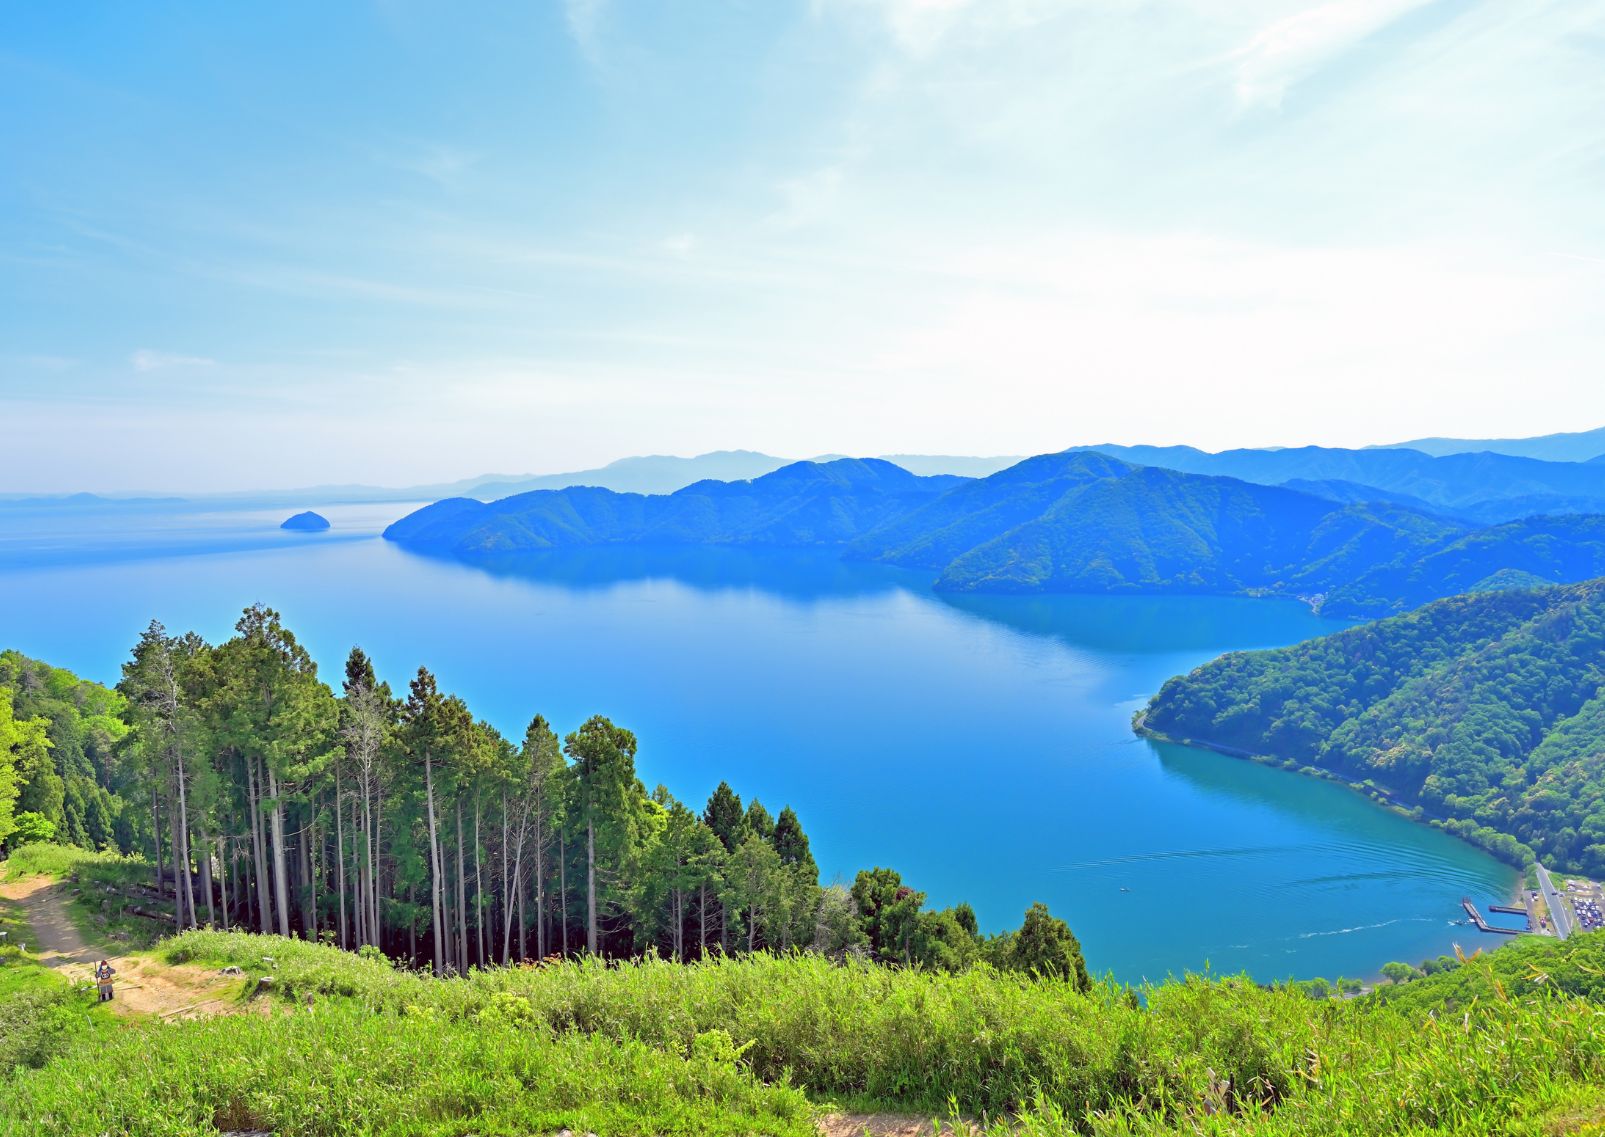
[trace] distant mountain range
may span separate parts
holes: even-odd
[[[1434,456],[1485,451],[1544,460],[1580,462],[1605,460],[1605,427],[1585,431],[1553,434],[1528,438],[1502,439],[1463,439],[1436,437],[1423,438],[1392,444],[1384,448],[1417,450]]]
[[[1605,463],[1555,462],[1488,452],[1451,454],[1437,458],[1419,451],[1381,448],[1361,450],[1309,447],[1263,450],[1241,449],[1212,453],[1185,446],[1166,447],[1101,445],[1084,448],[1135,463],[1194,473],[1226,476],[1266,485],[1340,483],[1380,490],[1388,501],[1412,500],[1449,515],[1491,523],[1546,513],[1605,512]],[[1354,497],[1353,489],[1341,491],[1340,496]]]
[[[754,479],[796,461],[747,450],[726,450],[689,457],[654,455],[626,457],[596,468],[544,475],[482,475],[453,482],[391,487],[362,484],[328,484],[281,490],[258,490],[161,497],[144,497],[86,494],[0,494],[0,508],[16,504],[37,504],[61,509],[108,508],[139,506],[238,508],[418,501],[460,496],[490,501],[536,490],[594,486],[625,493],[667,494],[703,480],[734,481]],[[921,476],[945,475],[984,476],[1018,462],[1018,456],[889,455],[885,459]],[[828,454],[813,461],[824,462],[845,456]]]
[[[941,590],[960,592],[1194,592],[1299,594],[1339,615],[1390,612],[1463,590],[1570,581],[1605,574],[1605,516],[1568,514],[1487,527],[1396,502],[1339,500],[1281,486],[1130,463],[1097,451],[1069,451],[1025,460],[985,478],[922,477],[877,459],[795,463],[747,482],[701,482],[668,495],[622,494],[594,487],[536,491],[488,504],[462,497],[438,502],[394,523],[385,538],[418,550],[467,558],[605,545],[819,546],[839,548],[845,557],[930,570]]]
[[[1543,513],[1605,511],[1605,427],[1593,431],[1510,440],[1423,439],[1413,443],[1353,450],[1316,447],[1229,450],[1215,454],[1187,446],[1084,446],[1131,462],[1293,488],[1344,501],[1382,501],[1439,512],[1456,519],[1490,523]],[[652,455],[625,457],[600,467],[552,474],[485,474],[452,482],[395,487],[355,484],[159,497],[0,494],[0,505],[32,501],[61,509],[142,506],[267,507],[376,502],[408,502],[463,496],[489,502],[531,491],[590,485],[623,493],[668,494],[702,480],[735,481],[755,479],[796,461],[752,450],[723,450],[690,457]],[[879,457],[920,476],[954,475],[983,478],[1020,463],[1020,456],[887,454]],[[811,460],[822,464],[844,455],[825,455]],[[1454,461],[1438,461],[1435,455],[1454,456]]]

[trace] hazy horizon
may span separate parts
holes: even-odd
[[[352,483],[399,486],[597,467],[624,455],[748,448],[772,454],[1032,454],[1109,441],[1205,447],[1378,444],[1425,436],[1517,438],[1605,423],[1605,46],[1605,0],[1508,5],[1421,0],[1246,0],[1227,9],[1190,0],[808,0],[750,7],[567,0],[517,11],[397,0],[365,7],[185,10],[95,4],[14,12],[0,66],[0,118],[10,175],[0,182],[0,398],[9,434],[0,492],[202,492]]]
[[[90,486],[19,492],[0,485],[0,496],[30,496],[49,497],[83,495],[123,498],[161,495],[203,498],[212,495],[234,495],[244,497],[260,494],[360,488],[382,490],[423,490],[464,483],[535,479],[602,469],[622,463],[658,460],[687,462],[719,455],[752,454],[787,462],[825,462],[843,458],[877,458],[894,461],[900,457],[949,458],[960,461],[998,459],[1022,460],[1037,455],[923,454],[850,454],[831,452],[801,456],[770,454],[744,447],[725,447],[696,454],[672,454],[660,453],[620,455],[584,468],[512,470],[477,470],[430,482],[384,483],[371,481],[278,483],[269,482],[230,489],[199,489],[194,486],[177,485],[156,487],[140,486],[113,488]],[[1051,453],[1083,447],[1156,445],[1147,443],[1123,443],[1106,441],[1095,443],[1074,443],[1041,453]],[[1361,446],[1389,447],[1407,439],[1384,443],[1366,443]],[[1280,450],[1294,448],[1272,444],[1258,449]]]

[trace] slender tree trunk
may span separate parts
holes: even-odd
[[[440,974],[444,968],[442,916],[441,861],[439,848],[432,782],[432,760],[427,751],[425,756],[426,782],[426,795],[432,871],[431,892],[433,923],[433,947],[435,973]]]
[[[707,940],[707,917],[708,913],[707,900],[707,883],[705,878],[700,885],[699,938],[699,958],[706,956]]]
[[[517,903],[517,919],[519,927],[519,957],[520,961],[527,959],[527,928],[525,900],[527,889],[515,871],[515,883]]]
[[[230,930],[231,922],[230,915],[228,837],[218,837],[218,850],[221,926],[224,931]]]
[[[312,807],[313,819],[308,820],[301,837],[303,870],[306,883],[304,928],[307,939],[314,942],[318,941],[319,921],[318,887],[321,874],[323,853],[318,841],[315,817],[316,811],[315,802]]]
[[[361,842],[358,838],[360,819],[357,797],[354,792],[350,800],[351,815],[350,829],[352,834],[350,861],[343,870],[347,876],[352,893],[351,936],[353,949],[368,942],[366,926],[367,901],[364,889],[363,858],[361,852]]]
[[[343,834],[343,820],[341,796],[341,783],[339,770],[336,766],[334,810],[337,834],[337,843],[335,864],[338,889],[338,930],[339,944],[343,950],[349,950],[346,896],[346,885],[347,867]]]
[[[459,971],[466,972],[468,964],[467,914],[466,901],[465,859],[465,847],[463,837],[463,825],[462,804],[460,795],[456,803],[457,865],[457,882],[456,899],[458,915],[458,947],[457,964]]]
[[[247,757],[247,765],[251,810],[255,886],[259,910],[258,931],[264,934],[270,933],[272,926],[272,911],[270,887],[266,861],[261,802],[261,782],[257,768],[257,760],[253,757]]]
[[[484,967],[486,963],[486,946],[484,925],[485,913],[482,872],[481,818],[482,806],[480,796],[476,793],[474,820],[475,850],[474,862],[476,903],[475,922],[479,966]]]
[[[536,917],[537,958],[545,959],[550,950],[550,944],[547,897],[545,892],[546,872],[544,865],[544,851],[546,840],[543,811],[544,805],[543,800],[535,804],[535,869],[533,886]],[[526,810],[526,820],[529,815]],[[522,832],[520,840],[522,845]]]
[[[562,952],[565,959],[569,956],[569,942],[567,912],[566,877],[566,851],[562,846],[560,837],[559,859],[560,863],[560,907],[559,918],[561,923],[562,937]]]
[[[374,823],[372,805],[372,775],[365,770],[363,778],[362,797],[363,870],[365,875],[364,886],[367,898],[368,910],[366,914],[369,942],[379,944],[381,931],[378,920],[377,881],[374,869],[375,847]]]
[[[507,873],[510,866],[509,859],[513,852],[507,846],[507,790],[502,790],[502,964],[510,964],[512,953],[512,898],[514,898],[514,883]]]
[[[372,837],[368,850],[369,872],[369,889],[371,909],[371,929],[375,937],[374,944],[382,946],[383,928],[379,895],[382,887],[380,853],[382,838],[382,816],[379,809],[372,809]],[[376,784],[373,790],[377,800],[379,789]]]
[[[587,819],[587,874],[586,878],[587,898],[587,952],[593,955],[598,953],[597,903],[596,892],[594,821]]]
[[[175,779],[177,788],[178,814],[173,828],[174,838],[175,874],[182,865],[182,902],[180,906],[187,921],[181,918],[180,925],[195,928],[197,924],[190,850],[190,836],[187,806],[186,774],[184,766],[182,749],[174,738]]]
[[[409,955],[412,965],[416,968],[418,956],[416,941],[416,921],[414,917],[408,921]],[[415,898],[415,890],[413,885],[409,884],[407,888],[406,902],[410,911]]]
[[[202,891],[208,908],[208,926],[217,927],[217,916],[214,903],[213,886],[211,867],[212,843],[209,836],[203,830],[200,842],[200,854],[197,858],[199,865]]]
[[[683,890],[677,886],[674,892],[674,906],[675,920],[673,941],[674,947],[674,955],[677,962],[684,962],[683,925]]]
[[[154,860],[156,872],[155,886],[158,896],[164,895],[165,891],[164,885],[159,802],[160,796],[158,789],[160,779],[156,779],[151,783]]]
[[[267,770],[269,794],[272,800],[271,831],[275,900],[277,911],[279,934],[288,939],[290,935],[288,882],[285,843],[284,808],[276,773],[268,763]]]
[[[522,859],[522,841],[520,840],[512,868],[512,875],[505,885],[511,896],[516,896],[518,900],[518,919],[520,934],[520,959],[524,956],[523,949],[524,939],[523,930],[524,924],[523,915],[522,890],[520,886]],[[512,925],[514,921],[514,905],[509,901],[504,916],[504,957],[510,952],[512,939]]]

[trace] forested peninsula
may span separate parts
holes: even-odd
[[[530,958],[661,954],[676,960],[795,948],[959,971],[983,959],[998,968],[1041,971],[1088,982],[1079,944],[1067,926],[1036,904],[1019,931],[984,936],[968,904],[933,911],[893,868],[874,867],[845,884],[823,885],[800,819],[788,805],[776,814],[721,782],[702,809],[694,811],[661,786],[649,792],[636,773],[636,735],[598,715],[562,737],[538,714],[518,742],[507,739],[421,668],[404,694],[391,692],[360,648],[350,651],[339,692],[324,683],[312,658],[271,608],[247,608],[232,638],[217,645],[152,624],[134,647],[115,690],[11,652],[0,653],[0,852],[43,840],[142,855],[151,863],[157,895],[174,906],[173,928],[237,928],[369,949],[442,974]]]
[[[928,572],[938,591],[1008,593],[1202,593],[1294,596],[1333,616],[1382,616],[1449,595],[1508,586],[1573,582],[1605,574],[1605,516],[1590,514],[1539,515],[1488,525],[1395,491],[1338,480],[1279,486],[1127,462],[1092,450],[1032,457],[984,478],[922,477],[875,458],[796,463],[747,482],[699,482],[672,494],[651,496],[584,487],[530,492],[487,503],[462,497],[437,502],[391,524],[384,537],[414,551],[493,564],[557,549],[633,546],[685,546],[834,549],[847,559],[885,563]],[[1460,463],[1381,451],[1389,468],[1423,462]],[[1509,459],[1538,467],[1564,464]]]
[[[1537,856],[1553,867],[1605,876],[1605,579],[1570,586],[1489,592],[1441,600],[1412,612],[1278,650],[1230,653],[1166,683],[1138,721],[1145,732],[1233,752],[1279,759],[1286,765],[1337,776],[1457,833],[1520,866]]]

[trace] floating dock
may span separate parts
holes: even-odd
[[[1495,934],[1516,935],[1521,934],[1521,929],[1499,927],[1488,924],[1473,902],[1469,897],[1462,897],[1461,903],[1474,925],[1482,932]],[[1496,910],[1492,905],[1489,910]]]

